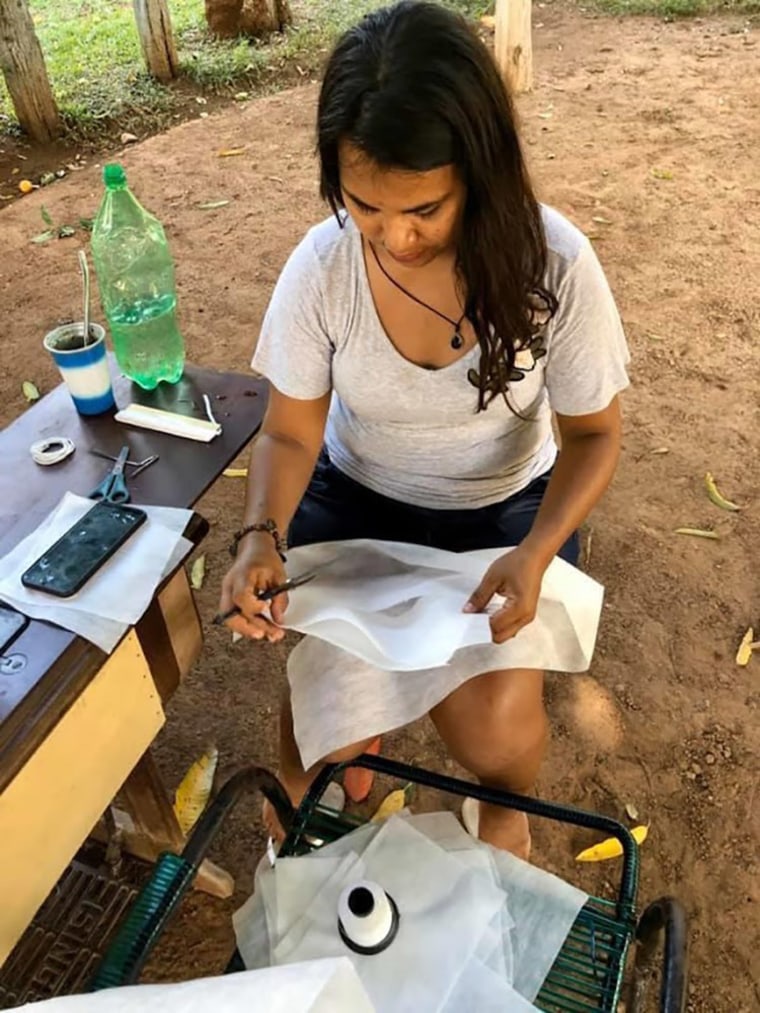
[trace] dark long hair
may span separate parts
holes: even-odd
[[[496,395],[507,397],[509,381],[522,378],[515,366],[516,351],[534,346],[541,323],[556,310],[556,298],[542,287],[547,254],[540,212],[526,169],[517,132],[513,104],[492,57],[464,19],[433,3],[406,0],[370,14],[341,38],[328,61],[318,105],[318,148],[321,165],[321,192],[337,216],[342,206],[338,150],[340,140],[349,140],[380,166],[421,172],[454,163],[466,187],[464,214],[457,246],[457,273],[464,291],[465,311],[475,330],[481,350],[480,369],[470,379],[479,389],[478,410],[483,410]]]

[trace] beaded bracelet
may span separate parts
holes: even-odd
[[[271,535],[274,541],[276,550],[282,561],[286,561],[285,553],[287,549],[287,545],[285,539],[281,537],[277,528],[276,523],[273,519],[269,518],[266,521],[249,525],[236,532],[230,545],[228,551],[233,558],[236,556],[239,543],[241,539],[250,533],[255,532],[265,532]]]

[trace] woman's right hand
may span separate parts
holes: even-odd
[[[260,601],[255,593],[280,585],[287,580],[287,573],[268,533],[263,533],[263,538],[255,535],[241,542],[236,559],[223,579],[219,611],[224,614],[236,605],[241,612],[229,618],[225,624],[232,630],[250,639],[276,642],[284,638],[285,632],[278,624],[282,622],[288,602],[287,595],[283,593],[270,601]]]

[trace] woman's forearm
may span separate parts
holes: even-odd
[[[318,451],[286,436],[263,433],[256,439],[251,452],[243,526],[264,522],[270,518],[274,520],[280,533],[284,537],[298,505],[306,490],[315,467]],[[247,536],[242,541],[252,540],[254,536]]]
[[[564,440],[548,486],[530,533],[522,543],[523,547],[535,553],[547,565],[564,544],[586,519],[607,488],[614,474],[620,453],[620,433],[613,431],[585,434]]]

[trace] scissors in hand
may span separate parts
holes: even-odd
[[[129,446],[123,446],[111,470],[102,481],[90,494],[89,498],[115,504],[123,504],[129,502],[130,496],[125,480],[124,471],[129,454]]]
[[[254,595],[258,600],[267,602],[272,600],[280,594],[285,593],[295,588],[304,585],[312,580],[317,576],[316,572],[310,571],[297,577],[291,578],[280,584],[258,592]],[[240,607],[234,606],[233,608],[224,613],[217,614],[213,620],[213,625],[222,625],[230,618],[235,615],[240,614]]]

